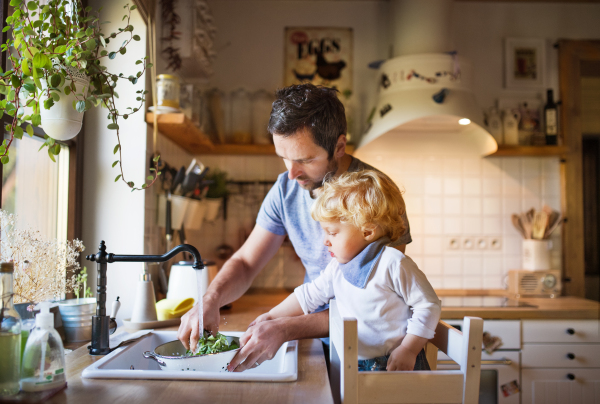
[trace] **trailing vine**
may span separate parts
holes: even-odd
[[[118,96],[116,88],[120,80],[127,80],[134,86],[140,77],[152,66],[147,56],[134,62],[141,67],[135,75],[126,76],[109,72],[101,63],[103,58],[113,59],[126,53],[128,45],[133,41],[140,41],[140,37],[133,34],[134,27],[130,24],[131,12],[136,9],[135,5],[124,5],[126,12],[122,19],[124,27],[108,35],[102,33],[101,26],[109,21],[100,22],[100,9],[93,12],[91,7],[83,8],[80,0],[51,0],[45,5],[40,5],[39,0],[26,1],[20,0],[11,0],[10,5],[14,7],[14,12],[6,20],[5,32],[12,28],[12,36],[1,47],[2,52],[7,52],[12,67],[5,72],[0,71],[0,93],[6,96],[0,103],[0,119],[5,113],[13,118],[5,129],[11,136],[0,145],[0,161],[5,165],[9,160],[9,149],[14,139],[21,139],[25,132],[30,136],[34,135],[33,127],[42,125],[40,108],[51,109],[62,96],[74,95],[73,108],[80,113],[99,106],[108,110],[108,129],[116,131],[117,143],[112,151],[119,156],[112,166],[119,165],[120,173],[115,177],[115,182],[122,180],[133,190],[145,189],[153,185],[161,173],[158,169],[159,156],[154,157],[151,173],[140,187],[125,178],[122,165],[122,152],[119,122],[120,118],[126,119],[143,108],[147,91],[143,90],[136,91],[136,105],[122,113],[117,110],[115,101]],[[52,138],[47,135],[41,149],[47,147],[49,156],[53,161],[60,152],[60,145]],[[78,88],[73,77],[77,72],[90,78],[88,87]],[[125,39],[117,50],[109,52],[106,48],[111,41],[116,41],[118,37]]]

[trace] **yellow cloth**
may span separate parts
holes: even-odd
[[[185,299],[164,299],[156,303],[157,318],[160,321],[166,320],[174,318],[178,318],[182,316],[193,307],[194,303],[195,302],[193,298],[187,298]]]

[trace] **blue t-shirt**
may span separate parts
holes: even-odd
[[[316,278],[327,265],[332,258],[328,252],[328,248],[323,243],[323,231],[319,223],[311,218],[310,210],[315,200],[311,198],[309,191],[301,187],[296,180],[289,180],[287,171],[280,175],[263,202],[257,218],[257,224],[263,228],[277,235],[287,235],[306,270],[305,282],[309,282]],[[412,242],[408,220],[405,213],[403,217],[406,228],[405,233],[396,241],[390,244],[392,247]],[[366,169],[377,170],[354,157],[347,171],[360,171]]]

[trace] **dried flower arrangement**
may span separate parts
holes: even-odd
[[[58,300],[62,298],[64,294],[80,288],[80,286],[76,275],[67,276],[67,272],[76,273],[80,266],[76,259],[85,248],[81,240],[65,241],[53,240],[49,241],[42,239],[40,232],[29,229],[23,230],[17,228],[17,216],[0,209],[0,261],[14,261],[14,287],[15,303],[36,302],[52,299]]]

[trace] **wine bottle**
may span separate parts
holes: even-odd
[[[547,101],[544,108],[545,130],[546,145],[557,145],[558,131],[558,116],[557,105],[553,99],[553,90],[548,88],[547,93]]]

